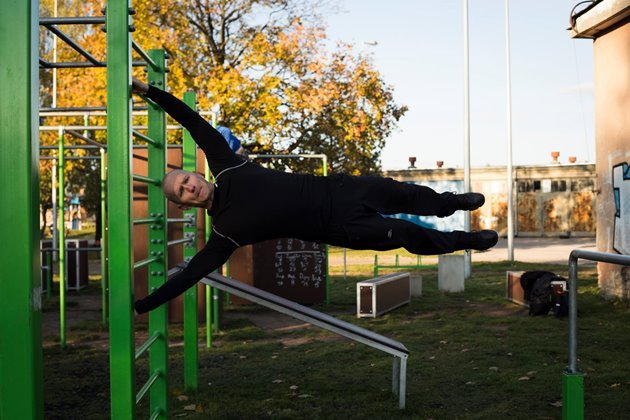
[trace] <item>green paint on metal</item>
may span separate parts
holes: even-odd
[[[60,315],[60,343],[61,347],[66,347],[65,310],[66,274],[65,230],[65,176],[64,145],[64,131],[60,128],[58,134],[58,201],[59,205],[58,218],[58,231],[59,231],[57,248],[59,249],[59,284],[60,306],[59,317]]]
[[[161,373],[155,380],[151,387],[150,394],[151,413],[159,410],[161,419],[167,419],[169,410],[168,403],[168,305],[163,305],[149,313],[149,335],[159,334],[160,338],[153,344],[150,350],[150,372]],[[166,116],[163,110],[157,106],[150,105],[148,111],[148,137],[156,141],[148,145],[148,178],[160,180],[166,171],[167,158],[166,135]],[[159,259],[149,264],[149,291],[159,288],[167,281],[167,274],[168,268],[167,261],[168,247],[167,229],[157,229],[149,229],[149,242],[148,247],[149,255],[156,255]],[[148,185],[148,207],[149,215],[160,219],[156,227],[166,226],[167,216],[166,200],[160,186],[161,182]],[[164,90],[166,85],[165,51],[160,49],[148,50],[148,55],[156,64],[156,68],[148,67],[148,82]]]
[[[214,293],[214,288],[206,286],[206,342],[207,348],[210,348],[212,343],[213,317],[215,303],[213,299]],[[212,218],[206,212],[204,217],[205,233],[205,238],[207,243],[211,233]],[[212,177],[206,160],[204,162],[204,175],[206,180],[212,183]],[[216,127],[216,116],[213,115],[212,125]]]
[[[205,287],[206,313],[205,312],[206,318],[206,347],[211,349],[212,343],[211,320],[211,290],[210,286],[206,285]]]
[[[4,224],[0,232],[0,243],[11,248],[0,253],[0,294],[3,298],[0,314],[0,419],[43,419],[43,392],[41,314],[41,302],[39,236],[38,121],[38,100],[39,96],[37,56],[39,2],[27,0],[1,0],[0,5],[0,113],[0,198],[4,204],[0,209],[0,215]]]
[[[563,373],[563,420],[584,420],[584,375],[582,372],[574,373],[569,373],[565,371]]]
[[[111,409],[111,419],[135,419],[135,384],[133,314],[133,276],[132,269],[133,253],[131,196],[132,198],[131,161],[131,45],[129,29],[131,22],[129,11],[131,5],[129,0],[108,0],[106,21],[107,51],[107,110],[108,164],[109,168],[108,185],[108,213],[109,243],[115,245],[109,247],[109,268],[110,368]]]
[[[198,296],[197,287],[195,286],[185,292],[184,297],[184,385],[186,390],[196,391],[198,387],[198,328],[197,310]],[[193,222],[184,224],[183,229],[183,235],[193,237],[192,242],[184,244],[184,258],[187,262],[196,254],[197,248],[197,228],[196,223],[197,209],[193,208],[184,211],[184,217],[190,217]],[[183,142],[182,168],[187,171],[192,172],[196,172],[196,161],[197,149],[196,144],[188,131],[184,129]],[[191,109],[196,110],[196,95],[192,92],[185,92],[183,99],[184,101]]]
[[[101,213],[101,278],[102,300],[102,321],[103,325],[107,324],[108,318],[107,307],[108,309],[107,298],[107,290],[108,286],[107,275],[107,216],[106,198],[107,178],[107,156],[104,148],[100,148],[100,154],[101,158],[100,163],[101,167],[100,174],[100,182],[101,192],[100,197],[101,201],[101,205],[100,209]]]

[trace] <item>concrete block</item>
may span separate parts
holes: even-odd
[[[464,255],[454,255],[440,255],[438,261],[438,290],[444,292],[463,292],[465,288],[465,268]]]
[[[414,273],[410,273],[410,289],[411,297],[418,297],[422,296],[422,275]]]

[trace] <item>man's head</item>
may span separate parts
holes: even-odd
[[[167,174],[162,181],[162,189],[167,199],[178,204],[180,208],[198,207],[210,209],[214,196],[214,184],[207,182],[200,174],[185,171],[177,169]]]

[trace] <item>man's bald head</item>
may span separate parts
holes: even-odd
[[[182,207],[200,207],[210,209],[214,196],[214,185],[205,180],[202,176],[196,173],[185,171],[180,169],[176,169],[165,175],[162,181],[162,190],[167,199],[178,204]]]

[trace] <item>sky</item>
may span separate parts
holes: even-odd
[[[443,160],[446,167],[464,167],[464,0],[342,0],[337,14],[326,15],[328,42],[344,41],[353,44],[357,52],[370,53],[385,82],[393,87],[395,102],[409,106],[409,110],[399,122],[398,127],[388,138],[380,160],[384,170],[408,168],[410,155],[417,158],[416,167],[435,168],[437,160]],[[595,161],[593,76],[593,48],[591,40],[571,38],[568,30],[570,11],[579,0],[510,0],[509,7],[512,106],[512,127],[513,161],[514,165],[550,163],[552,151],[560,151],[560,162],[567,162],[568,156],[575,156],[578,162]],[[505,0],[469,0],[470,129],[471,167],[507,165],[508,123],[506,57]]]

